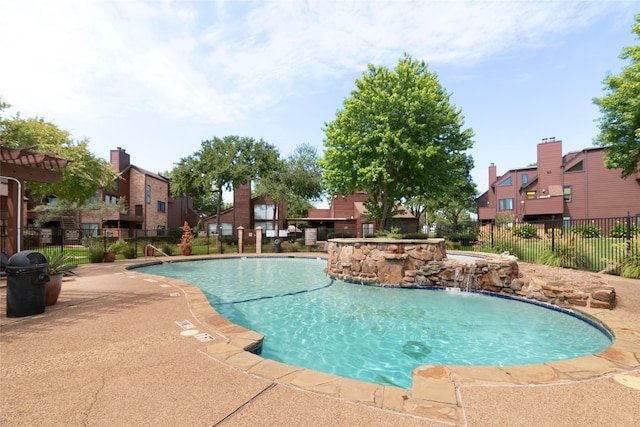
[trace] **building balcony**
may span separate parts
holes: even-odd
[[[494,219],[496,214],[496,209],[493,207],[479,207],[478,212],[478,219],[481,221],[485,221]]]
[[[522,205],[522,211],[524,215],[562,215],[564,210],[564,201],[563,196],[549,196],[547,197],[542,197],[534,199],[524,199]]]

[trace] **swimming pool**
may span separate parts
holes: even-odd
[[[142,272],[177,278],[198,286],[220,314],[235,323],[265,335],[261,356],[288,364],[379,384],[391,384],[406,388],[411,387],[411,371],[416,367],[429,364],[491,366],[527,365],[578,357],[602,351],[612,344],[611,337],[593,324],[563,312],[520,301],[477,294],[412,289],[372,287],[331,281],[325,274],[326,260],[298,258],[256,258],[223,259],[174,263],[140,268]]]

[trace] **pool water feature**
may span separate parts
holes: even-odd
[[[504,366],[534,364],[583,356],[601,351],[610,346],[612,341],[602,328],[558,309],[549,309],[536,304],[466,292],[447,292],[418,289],[388,288],[359,285],[330,280],[323,271],[326,264],[325,260],[297,258],[236,258],[174,263],[142,268],[141,271],[181,279],[199,287],[219,313],[232,322],[265,335],[261,356],[296,366],[370,382],[411,388],[411,371],[419,366],[431,364],[490,366]]]

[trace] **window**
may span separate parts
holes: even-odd
[[[364,237],[370,234],[373,234],[374,232],[374,224],[370,223],[368,224],[362,224],[362,228],[363,236]]]
[[[528,174],[523,174],[521,180],[522,178],[522,183],[523,185],[527,183],[528,181]]]
[[[276,230],[276,225],[274,222],[268,221],[270,222],[264,221],[255,221],[254,224],[254,228],[262,227],[262,233],[265,234],[267,230]]]
[[[583,161],[580,161],[571,167],[566,170],[567,173],[574,172],[580,172],[584,170],[584,168]]]
[[[143,206],[139,204],[135,205],[135,216],[137,217],[141,217],[143,214]]]
[[[571,186],[565,186],[563,189],[563,194],[565,203],[566,202],[571,202]]]
[[[513,210],[513,198],[506,198],[504,199],[499,199],[499,210],[503,211],[506,210]]]
[[[278,219],[277,211],[275,217],[274,214],[275,205],[271,204],[255,204],[254,207],[254,218],[256,221],[261,220],[271,220]]]
[[[221,222],[220,226],[221,236],[229,236],[233,235],[233,227],[231,223],[225,223]],[[216,222],[208,224],[208,230],[209,236],[214,236],[216,233]]]
[[[500,186],[508,186],[512,185],[512,179],[513,178],[509,177],[503,181],[498,185]]]
[[[158,212],[165,212],[166,210],[166,203],[163,201],[158,201],[157,204],[157,208]]]
[[[146,203],[150,204],[151,202],[151,186],[149,185],[147,185],[146,190]]]
[[[526,196],[526,198],[530,200],[535,199],[536,199],[537,195],[536,191],[527,191]]]

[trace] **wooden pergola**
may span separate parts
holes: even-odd
[[[4,247],[7,257],[21,250],[21,231],[26,221],[26,213],[23,208],[24,204],[24,181],[43,183],[53,183],[61,179],[62,173],[59,169],[64,168],[70,160],[58,158],[46,153],[36,153],[31,151],[32,147],[10,148],[5,141],[0,141],[0,179],[7,181],[6,210],[2,215],[7,223],[6,243]]]

